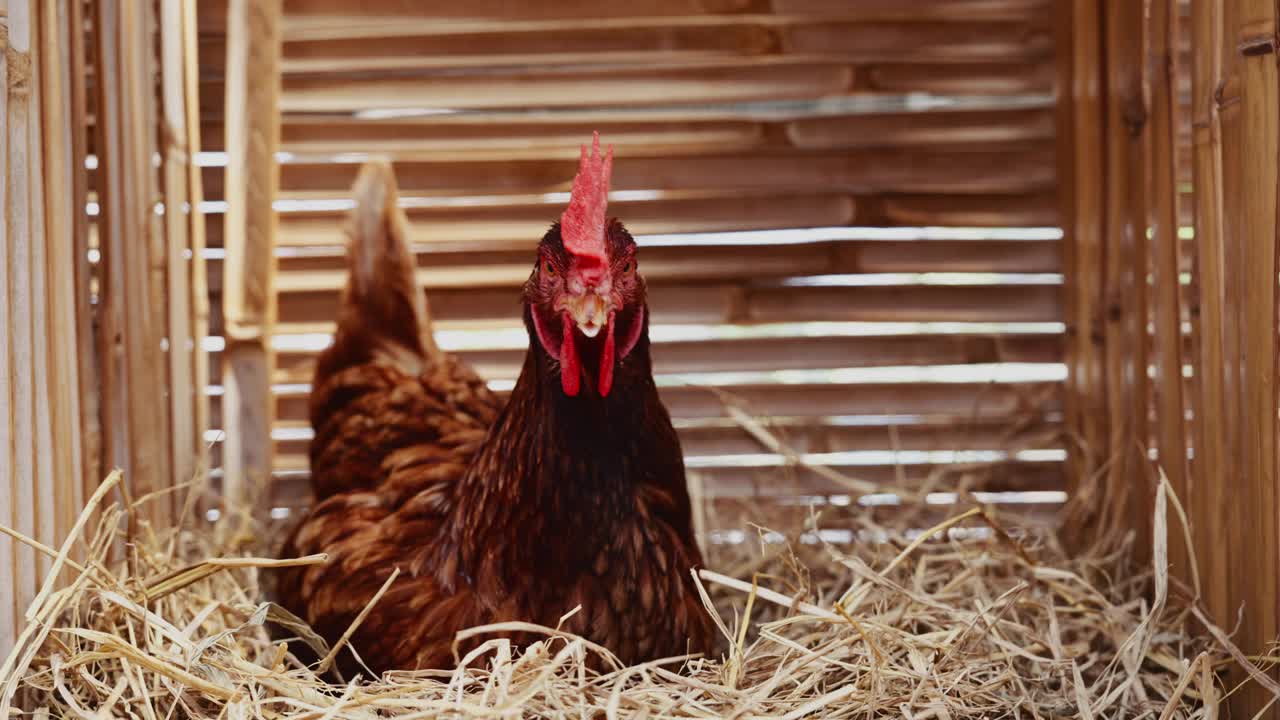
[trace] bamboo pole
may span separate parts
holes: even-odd
[[[1151,28],[1147,67],[1150,72],[1151,122],[1147,148],[1150,189],[1153,203],[1150,245],[1154,261],[1154,290],[1157,378],[1153,385],[1156,400],[1159,461],[1174,493],[1181,498],[1188,497],[1188,473],[1185,413],[1183,399],[1183,343],[1181,325],[1181,289],[1179,268],[1178,201],[1176,158],[1178,112],[1174,57],[1179,34],[1177,0],[1151,0]],[[1185,581],[1191,578],[1186,545],[1172,542],[1169,548],[1171,571]]]
[[[1239,137],[1243,151],[1239,166],[1240,235],[1234,240],[1239,247],[1241,300],[1242,372],[1240,390],[1242,411],[1243,470],[1238,494],[1239,501],[1232,545],[1239,550],[1241,572],[1234,575],[1246,611],[1238,632],[1244,652],[1262,652],[1277,635],[1277,612],[1280,601],[1277,512],[1277,389],[1276,385],[1277,259],[1277,160],[1280,149],[1280,83],[1276,65],[1277,8],[1273,0],[1237,0],[1233,42],[1239,56]],[[1267,692],[1255,685],[1249,686],[1240,701],[1251,710],[1262,708]]]
[[[276,219],[272,204],[279,180],[274,153],[279,143],[280,55],[281,3],[277,0],[233,0],[228,4],[226,83],[226,198],[228,202],[225,243],[226,255],[223,306],[226,339],[223,414],[227,437],[224,458],[225,492],[231,503],[245,504],[266,488],[271,476],[272,448],[270,437],[273,413],[270,380],[273,362],[269,344],[276,316],[274,284],[275,264],[273,245]]]
[[[1142,2],[1105,3],[1107,78],[1106,140],[1107,144],[1104,279],[1107,408],[1109,417],[1108,466],[1104,494],[1102,528],[1133,530],[1139,557],[1148,555],[1150,539],[1150,481],[1145,449],[1147,438],[1147,368],[1145,258],[1147,209],[1146,198],[1144,135],[1148,130],[1148,112],[1143,91],[1143,73],[1147,32]]]
[[[1102,290],[1097,269],[1102,266],[1104,169],[1102,74],[1102,42],[1098,4],[1059,0],[1055,4],[1055,29],[1059,72],[1057,114],[1061,213],[1063,229],[1064,304],[1067,323],[1067,362],[1070,375],[1065,397],[1069,453],[1068,492],[1074,498],[1086,492],[1084,481],[1105,461],[1107,435],[1103,363]],[[1096,503],[1079,502],[1072,505],[1073,516],[1063,529],[1077,541],[1093,524],[1092,512]]]
[[[1215,96],[1221,77],[1222,64],[1219,55],[1223,6],[1216,0],[1193,0],[1191,26],[1193,34],[1192,98],[1193,170],[1199,313],[1195,325],[1198,337],[1196,379],[1199,390],[1199,404],[1194,424],[1197,434],[1195,473],[1188,504],[1207,607],[1214,621],[1226,627],[1234,623],[1227,593],[1230,584],[1227,539],[1225,479],[1234,477],[1234,457],[1225,452],[1225,396],[1224,337],[1225,289],[1222,220],[1222,143]]]

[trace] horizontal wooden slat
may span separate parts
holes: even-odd
[[[739,61],[728,67],[652,69],[641,66],[591,71],[590,66],[570,71],[547,72],[540,69],[483,76],[437,76],[426,82],[417,77],[379,76],[375,79],[285,78],[281,101],[281,112],[325,112],[361,110],[367,108],[446,108],[454,110],[490,108],[669,105],[682,103],[735,102],[817,97],[839,94],[853,90],[853,67],[842,63],[783,63]],[[214,92],[221,84],[207,84]]]
[[[763,198],[760,193],[675,193],[676,197],[661,197],[650,200],[626,200],[610,202],[610,213],[623,219],[630,232],[640,235],[680,232],[715,232],[821,226],[843,226],[855,223],[857,200],[851,196],[833,193],[821,194],[785,193]],[[564,209],[564,202],[552,202],[531,196],[485,198],[502,204],[408,209],[415,239],[422,241],[460,243],[482,247],[487,244],[523,239],[536,243]],[[281,246],[342,244],[343,213],[282,213],[276,243]],[[209,215],[207,222],[211,247],[222,243],[221,216]]]
[[[1051,188],[1055,177],[1052,147],[1040,143],[1001,151],[977,151],[929,149],[826,151],[779,150],[737,155],[710,155],[695,157],[620,157],[613,174],[612,190],[767,190],[773,192],[918,193],[951,193],[973,195],[997,193],[1024,193]],[[404,161],[393,164],[397,179],[404,192],[456,195],[532,194],[568,191],[577,166],[576,153],[569,150],[557,159],[464,161]],[[335,163],[286,163],[281,166],[280,185],[282,191],[332,192],[334,197],[345,197],[361,164],[354,162]],[[221,198],[222,174],[220,167],[206,170],[207,198]]]
[[[652,318],[655,323],[850,321],[911,321],[1035,322],[1058,321],[1061,317],[1061,289],[1057,284],[1022,285],[822,287],[747,286],[730,284],[653,286],[649,289]],[[444,321],[487,320],[518,321],[521,312],[519,293],[513,289],[492,288],[444,289],[428,293],[433,317]],[[332,322],[337,310],[337,294],[328,291],[291,293],[280,297],[279,308],[280,322],[313,325]],[[215,313],[212,332],[219,334],[222,319]]]
[[[1019,492],[1057,490],[1062,486],[1063,464],[1059,462],[1021,462],[1011,461],[980,467],[964,465],[917,465],[901,468],[891,465],[828,466],[857,482],[883,485],[886,489],[908,487],[923,487],[929,480],[932,491],[948,491],[961,487],[976,492]],[[723,467],[690,470],[689,475],[698,483],[704,500],[736,499],[767,503],[782,500],[796,502],[807,496],[862,494],[839,481],[806,468],[743,468]],[[311,504],[311,491],[305,456],[286,456],[273,482],[270,493],[273,506],[298,510]],[[772,515],[755,514],[756,521]],[[215,491],[220,484],[216,476],[213,484]]]
[[[513,3],[506,0],[483,0],[455,4],[423,3],[413,0],[378,0],[353,3],[342,0],[289,0],[285,6],[284,35],[287,40],[336,37],[348,34],[385,34],[389,29],[426,20],[441,26],[441,31],[464,30],[600,27],[628,27],[661,18],[667,24],[717,25],[738,22],[745,18],[763,21],[773,18],[821,18],[869,21],[1002,21],[1046,19],[1048,4],[1045,0],[948,0],[930,3],[895,0],[775,0],[767,5],[755,0],[646,0],[624,3],[601,3],[588,0],[573,0],[551,3]],[[206,36],[225,32],[225,0],[203,0],[199,4],[199,30]]]
[[[736,386],[723,389],[747,404],[753,414],[764,417],[776,415],[800,416],[851,415],[928,415],[945,414],[959,417],[982,418],[1007,417],[1025,413],[1035,416],[1060,409],[1061,383],[1020,383],[1000,384],[978,383],[815,383],[801,384]],[[722,400],[708,389],[684,386],[663,388],[660,395],[674,418],[717,418],[726,415]],[[307,386],[301,385],[277,394],[277,419],[297,422],[306,418]],[[212,427],[220,427],[221,409],[220,396],[210,399],[214,410]]]
[[[1017,424],[1009,419],[971,421],[964,418],[930,418],[918,423],[904,422],[877,424],[842,424],[821,419],[780,417],[767,419],[770,430],[792,450],[801,453],[821,453],[855,451],[873,451],[1012,450],[1062,447],[1062,425],[1046,419],[1027,426]],[[689,456],[758,454],[771,451],[730,419],[676,422],[683,452]],[[301,436],[297,439],[277,439],[276,446],[278,456],[306,456],[310,444],[307,421],[278,422],[277,428]],[[219,463],[216,443],[214,465]]]
[[[464,116],[440,116],[378,121],[338,115],[295,115],[283,118],[281,150],[297,155],[330,155],[353,152],[449,159],[545,154],[548,149],[573,152],[596,130],[621,152],[652,154],[701,154],[791,145],[814,149],[879,148],[918,145],[993,144],[1033,140],[1047,141],[1055,136],[1051,109],[1006,109],[885,113],[826,116],[783,121],[584,122],[576,120],[554,122],[475,121]],[[205,126],[209,151],[222,149],[222,125],[213,122]]]
[[[1061,242],[1054,240],[952,240],[904,241],[870,240],[866,241],[833,241],[778,245],[665,246],[643,247],[638,254],[640,271],[649,282],[729,280],[747,281],[783,277],[832,274],[960,272],[981,273],[1061,273]],[[418,281],[428,290],[463,287],[519,287],[528,279],[536,256],[537,239],[486,243],[475,242],[417,246]],[[311,249],[322,250],[329,244],[327,256],[279,257],[277,289],[282,293],[338,290],[346,284],[347,272],[340,218],[308,219],[305,225],[312,231],[289,231],[312,241]],[[213,259],[208,264],[211,289],[219,289],[223,262]],[[286,215],[282,225],[292,225],[293,218]]]
[[[740,339],[689,340],[654,343],[653,350],[655,372],[662,374],[725,371],[763,371],[883,366],[938,365],[1009,362],[1018,363],[1051,363],[1060,361],[1062,356],[1062,336],[1047,334],[1011,334],[999,336],[982,335],[812,336],[752,337]],[[488,379],[513,379],[519,374],[526,351],[525,347],[514,348],[463,350],[453,353]],[[277,353],[275,383],[310,382],[317,352],[281,351]],[[220,375],[220,354],[213,353],[212,380],[217,385]]]
[[[999,65],[974,63],[967,64],[920,65],[916,64],[878,65],[862,69],[857,87],[865,91],[892,92],[896,93],[925,92],[943,95],[1045,93],[1051,91],[1053,80],[1053,67],[1051,63]]]

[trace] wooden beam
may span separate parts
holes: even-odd
[[[228,110],[226,187],[230,189],[226,231],[227,257],[223,299],[227,362],[225,407],[227,499],[231,504],[246,508],[259,491],[265,490],[272,463],[272,449],[269,438],[273,409],[270,394],[272,363],[270,343],[276,316],[274,280],[275,272],[274,244],[276,216],[272,206],[278,184],[278,168],[275,157],[279,134],[281,0],[231,0],[228,5],[227,79],[225,105]]]

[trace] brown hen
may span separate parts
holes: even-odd
[[[505,405],[471,369],[435,346],[424,295],[416,285],[406,219],[399,209],[392,170],[385,164],[367,164],[355,184],[356,207],[348,225],[350,278],[343,297],[335,340],[319,359],[310,400],[312,483],[317,504],[291,534],[285,554],[328,553],[328,563],[282,572],[278,589],[283,603],[333,643],[398,567],[402,573],[357,630],[350,642],[373,670],[452,667],[456,631],[480,624],[516,620],[556,627],[563,615],[581,605],[563,627],[611,649],[626,663],[712,649],[712,627],[689,573],[702,562],[693,532],[681,448],[652,378],[645,282],[637,271],[635,241],[618,221],[604,219],[612,152],[600,158],[597,139],[590,155],[585,148],[568,209],[542,239],[523,296],[523,318],[531,340],[519,378]]]

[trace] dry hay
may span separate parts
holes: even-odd
[[[127,512],[116,505],[85,513],[97,530],[57,550],[45,548],[69,582],[37,598],[26,633],[4,667],[3,712],[65,717],[198,718],[564,717],[894,717],[917,718],[1022,717],[1215,717],[1224,692],[1221,675],[1235,648],[1193,640],[1184,631],[1190,610],[1174,609],[1165,572],[1133,573],[1120,551],[1068,559],[1051,537],[1012,538],[993,517],[976,507],[914,536],[855,505],[834,516],[811,516],[792,542],[764,529],[750,542],[709,547],[709,563],[723,573],[703,573],[704,600],[716,609],[724,639],[724,657],[673,659],[621,668],[604,648],[546,627],[546,640],[519,651],[497,636],[482,646],[491,654],[452,672],[392,673],[377,681],[328,682],[279,641],[280,627],[322,656],[349,649],[329,649],[260,593],[267,560],[225,557],[204,528],[152,532],[141,522],[124,561],[107,564],[108,550],[119,543]],[[855,530],[855,542],[838,546],[822,542],[817,525]],[[1158,498],[1155,544],[1159,569],[1166,551],[1163,486]],[[605,672],[591,671],[583,660],[603,656]],[[67,553],[78,544],[89,563],[75,564]],[[474,629],[468,634],[493,635],[510,625]]]

